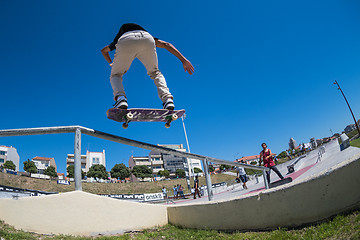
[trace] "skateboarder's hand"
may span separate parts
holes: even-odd
[[[183,63],[183,67],[185,71],[186,71],[191,75],[193,74],[194,70],[194,68],[192,64],[186,59],[181,63]]]

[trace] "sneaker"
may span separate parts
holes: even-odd
[[[113,108],[125,109],[129,108],[128,107],[127,99],[125,97],[121,96],[119,97],[118,98],[116,102],[113,106],[115,107]]]
[[[163,103],[163,108],[169,110],[174,110],[174,104],[173,99],[169,98]]]

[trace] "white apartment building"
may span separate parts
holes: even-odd
[[[40,157],[36,156],[38,157],[34,157],[32,160],[37,168],[38,172],[36,173],[40,174],[44,174],[44,172],[49,166],[53,166],[55,167],[55,171],[57,172],[57,168],[56,165],[55,160],[54,158]]]
[[[92,152],[88,151],[87,150],[86,155],[81,155],[81,168],[85,173],[88,172],[92,165],[100,164],[106,167],[105,150],[102,151],[104,152]],[[68,154],[67,157],[67,167],[70,165],[74,165],[74,154]]]
[[[148,158],[150,157],[139,157],[131,156],[129,159],[129,169],[132,170],[136,166],[147,166],[148,168],[152,168],[150,159]],[[135,175],[131,174],[130,179],[131,182],[135,182],[139,181],[136,177]],[[153,179],[149,178],[146,178],[142,180],[145,181],[150,181]],[[153,175],[154,177],[154,173],[153,171]]]
[[[152,169],[153,179],[158,180],[164,179],[157,173],[166,169],[170,172],[170,174],[174,176],[177,169],[186,169],[186,163],[188,168],[191,169],[191,165],[194,168],[198,168],[204,171],[201,164],[201,160],[185,158],[162,153],[154,151],[150,151],[149,156],[143,157],[137,157],[131,156],[129,160],[129,167],[131,171],[134,166],[138,166],[143,165],[147,166]],[[175,149],[179,151],[185,152],[187,150],[184,149],[182,144],[176,144],[160,145],[159,146]],[[190,171],[190,176],[194,176],[194,172]],[[131,181],[137,180],[132,175]]]
[[[157,153],[151,154],[150,152],[149,157],[150,161],[152,170],[153,170],[153,176],[157,178],[161,178],[160,177],[158,173],[160,171],[164,171],[164,162],[162,158],[161,154]]]
[[[16,169],[14,170],[19,171],[19,162],[20,158],[17,152],[17,149],[11,146],[10,147],[4,146],[0,146],[0,165],[2,165],[7,161],[11,161],[15,164],[16,168]]]
[[[186,158],[170,155],[166,154],[162,154],[162,159],[164,162],[164,168],[170,171],[171,172],[175,172],[177,168],[178,169],[184,169],[184,162],[186,161],[187,165],[189,169],[196,168],[198,168],[204,171],[202,166],[201,164],[201,160],[196,159]],[[158,144],[158,146],[160,146],[177,150],[177,151],[186,152],[186,149],[184,149],[183,144]],[[192,176],[195,174],[191,171],[189,171],[190,176]]]
[[[143,165],[148,167],[148,168],[152,169],[152,179],[144,179],[144,181],[149,181],[153,179],[156,180],[160,180],[164,178],[159,176],[159,171],[164,171],[164,163],[162,159],[161,154],[155,153],[156,154],[151,154],[152,152],[151,152],[149,157],[137,157],[131,156],[129,160],[129,169],[132,170],[134,166],[139,166]],[[132,175],[131,177],[131,181],[137,181],[136,177]]]

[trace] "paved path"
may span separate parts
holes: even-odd
[[[310,176],[331,168],[344,161],[345,161],[360,152],[360,148],[350,147],[341,152],[338,140],[334,140],[324,145],[325,152],[319,160],[319,148],[312,151],[306,154],[306,157],[300,159],[294,167],[295,171],[292,173],[288,174],[287,166],[296,160],[295,159],[276,166],[284,177],[291,177],[294,182],[300,182]],[[253,179],[247,182],[248,189],[243,189],[241,184],[236,184],[230,187],[225,191],[215,194],[213,200],[227,200],[251,193],[261,191],[265,189],[263,175],[258,177],[259,182],[257,183],[255,179]],[[202,202],[208,202],[208,196],[204,196],[199,199],[188,199],[175,201],[175,205],[181,205],[192,204]],[[279,180],[279,177],[273,172],[271,172],[271,182]],[[205,184],[204,182],[199,184]]]

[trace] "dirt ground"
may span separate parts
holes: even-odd
[[[160,192],[164,185],[170,193],[174,185],[181,184],[184,188],[184,193],[188,193],[186,179],[174,179],[172,180],[168,180],[153,182],[124,183],[83,183],[82,185],[83,191],[95,194],[130,194],[153,193]],[[37,179],[24,176],[14,175],[0,172],[0,185],[2,185],[20,188],[52,192],[67,192],[75,190],[75,185],[73,181],[70,185],[57,184],[56,180]],[[218,174],[214,175],[211,175],[212,183],[216,183],[233,180],[235,177],[224,174]],[[205,177],[199,177],[200,185],[206,185]],[[191,186],[193,186],[193,180],[191,180]]]

